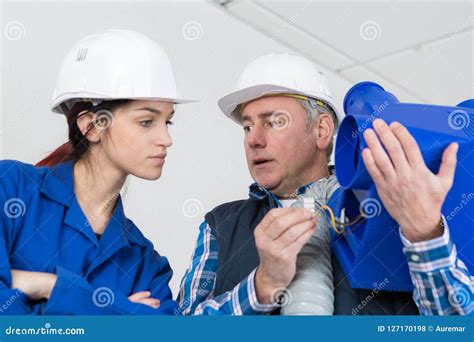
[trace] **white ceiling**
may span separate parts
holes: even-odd
[[[230,15],[277,41],[312,59],[337,78],[350,83],[366,80],[376,81],[395,94],[403,102],[422,102],[436,104],[454,105],[465,99],[474,97],[473,86],[473,63],[474,1],[445,1],[437,2],[415,1],[381,1],[377,2],[345,1],[248,1],[240,0],[218,1],[213,2]]]

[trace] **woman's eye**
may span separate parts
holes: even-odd
[[[174,124],[173,122],[169,120],[170,121],[166,121],[166,125],[169,126],[170,126]]]
[[[153,120],[143,120],[145,121],[140,121],[140,124],[144,127],[149,127],[153,122]]]

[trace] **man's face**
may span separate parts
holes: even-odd
[[[280,196],[285,197],[290,195],[300,186],[314,180],[317,172],[326,167],[326,163],[322,163],[318,155],[321,155],[321,151],[317,149],[316,139],[317,135],[314,130],[307,127],[307,112],[299,102],[294,98],[282,96],[263,97],[252,101],[245,106],[242,112],[243,126],[245,133],[244,143],[247,161],[250,173],[253,179],[260,185]]]

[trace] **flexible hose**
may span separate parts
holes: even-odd
[[[330,223],[324,212],[319,209],[322,205],[326,204],[331,195],[339,186],[334,175],[331,175],[314,183],[307,189],[303,195],[299,195],[296,202],[291,207],[310,209],[318,213],[317,218],[318,218],[316,231],[309,241],[302,249],[298,255],[296,265],[297,269],[295,277],[288,288],[288,299],[286,305],[281,308],[281,315],[332,315],[334,312],[334,297],[333,276],[332,272],[330,243],[331,237],[330,231],[331,227]]]

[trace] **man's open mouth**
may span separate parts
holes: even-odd
[[[270,159],[256,159],[253,161],[254,165],[258,166],[260,165],[264,165],[274,160]]]

